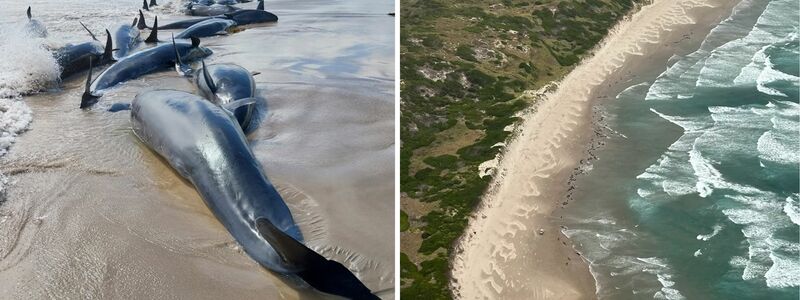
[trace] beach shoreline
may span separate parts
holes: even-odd
[[[500,158],[495,177],[480,205],[471,216],[465,233],[454,245],[456,256],[451,259],[451,290],[456,298],[464,299],[485,298],[568,299],[596,299],[596,283],[585,260],[561,231],[558,224],[559,210],[570,202],[576,176],[591,168],[592,151],[602,146],[605,133],[601,115],[593,107],[604,99],[613,98],[623,89],[637,83],[653,79],[668,66],[673,55],[683,55],[697,48],[711,29],[730,14],[732,8],[738,1],[709,0],[705,1],[657,1],[643,7],[615,26],[592,55],[585,59],[548,93],[547,87],[531,94],[538,99],[533,107],[524,111],[512,137]]]

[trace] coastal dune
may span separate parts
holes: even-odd
[[[456,255],[452,260],[452,286],[454,297],[461,299],[595,299],[595,284],[587,262],[573,247],[555,222],[558,218],[556,210],[568,204],[568,193],[575,188],[572,184],[574,177],[587,168],[590,146],[601,131],[593,128],[593,103],[603,95],[608,95],[619,84],[636,80],[636,75],[661,70],[669,58],[687,44],[699,41],[700,32],[709,30],[711,24],[719,21],[736,1],[698,0],[655,1],[619,23],[596,50],[552,89],[548,86],[526,94],[536,98],[534,107],[524,112],[511,141],[500,158],[494,180],[481,205],[472,216],[465,233],[455,246]]]

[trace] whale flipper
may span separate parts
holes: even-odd
[[[88,29],[88,27],[80,21],[79,20],[80,25],[87,31],[94,41],[99,41],[96,37],[96,35]]]
[[[216,93],[218,89],[214,82],[207,70],[204,60],[201,60],[203,75],[205,82],[209,89],[212,93]]]
[[[175,41],[174,34],[172,34],[172,40],[173,46],[175,53],[175,57],[176,61],[175,64],[175,68],[179,75],[186,77],[191,77],[192,71],[191,67],[188,65],[183,64],[181,57],[176,45]]]
[[[267,218],[257,218],[256,223],[256,228],[261,236],[274,248],[282,260],[291,268],[301,269],[296,274],[310,285],[322,292],[346,297],[352,299],[379,299],[348,269],[338,262],[327,259],[293,238],[276,227]]]
[[[152,29],[149,36],[148,37],[145,41],[145,43],[157,43],[158,41],[158,29],[157,16],[155,16],[155,17]]]
[[[90,107],[97,102],[97,97],[91,93],[91,88],[93,68],[93,61],[91,57],[89,59],[89,69],[87,79],[85,86],[85,90],[82,96],[80,107],[82,109]]]
[[[133,27],[137,25],[138,19],[137,17],[134,17],[133,21],[131,25],[131,27]]]
[[[245,99],[240,99],[224,104],[223,106],[237,121],[242,129],[245,133],[249,132],[251,123],[253,118],[253,111],[255,110],[255,106],[258,99],[256,98],[243,98]],[[240,108],[244,108],[241,111]]]
[[[140,30],[145,29],[150,27],[146,25],[146,21],[140,8],[139,13],[139,19],[137,24],[137,28]]]

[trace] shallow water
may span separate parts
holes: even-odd
[[[800,294],[800,242],[798,194],[800,140],[797,135],[800,112],[798,101],[798,8],[795,1],[775,0],[771,1],[743,1],[735,8],[732,16],[713,29],[698,50],[685,56],[671,58],[672,65],[654,81],[631,86],[603,106],[611,128],[620,133],[610,138],[607,147],[600,152],[591,172],[579,180],[574,205],[568,208],[565,217],[566,233],[577,243],[587,259],[598,282],[598,295],[603,299],[797,299]]]
[[[0,74],[0,106],[7,105],[0,117],[0,130],[6,132],[9,153],[0,159],[0,171],[7,176],[6,201],[0,207],[0,288],[5,298],[223,298],[318,298],[315,294],[262,269],[242,251],[204,205],[194,189],[132,135],[128,112],[105,112],[115,102],[128,102],[141,90],[165,88],[196,92],[191,82],[169,70],[137,79],[108,90],[91,111],[78,110],[85,74],[79,74],[59,84],[51,76],[58,73],[48,59],[46,48],[90,39],[77,22],[81,20],[98,34],[106,26],[130,22],[141,4],[134,1],[69,1],[62,2],[30,1],[34,16],[48,26],[49,38],[35,42],[15,34],[28,3],[13,2],[0,13],[0,49],[17,49],[13,59],[4,59],[1,68],[18,71]],[[205,63],[235,63],[262,74],[255,76],[259,94],[268,100],[259,129],[248,135],[255,154],[291,208],[310,246],[324,255],[342,262],[383,298],[392,298],[394,230],[393,198],[394,192],[394,18],[385,15],[395,7],[392,1],[266,1],[266,8],[280,17],[279,23],[253,27],[230,35],[203,39],[202,44],[215,52]],[[163,5],[146,14],[149,25],[156,13],[161,24],[184,18],[169,1],[158,1]],[[161,39],[167,39],[169,31],[160,32]]]

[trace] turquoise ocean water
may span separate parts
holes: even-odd
[[[800,207],[798,158],[800,154],[799,96],[800,56],[798,38],[800,12],[798,0],[744,0],[735,7],[731,16],[711,31],[697,51],[684,56],[671,58],[671,66],[654,80],[629,87],[602,107],[609,127],[615,132],[599,152],[590,172],[578,180],[574,203],[566,208],[562,223],[590,264],[598,283],[598,295],[604,299],[800,299]]]

